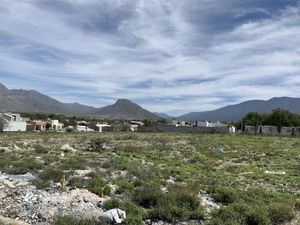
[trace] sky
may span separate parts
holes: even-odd
[[[168,113],[172,115],[178,115],[189,112],[210,110],[252,99],[268,99],[281,96],[300,97],[300,0],[0,0],[0,82],[12,89],[33,89],[64,102],[75,102],[100,107],[113,103],[120,98],[130,99],[151,111]]]

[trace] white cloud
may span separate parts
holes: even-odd
[[[0,72],[0,81],[14,81],[14,85],[6,84],[14,87],[18,86],[38,90],[64,101],[74,101],[99,106],[114,102],[114,98],[127,98],[135,100],[152,111],[181,112],[208,110],[250,99],[266,99],[276,96],[289,96],[300,97],[299,87],[300,65],[300,22],[300,7],[288,7],[273,15],[268,10],[261,8],[233,8],[235,1],[231,1],[226,5],[216,0],[219,4],[213,4],[215,1],[127,0],[68,0],[51,2],[34,0],[22,0],[18,1],[0,0]],[[235,22],[247,13],[265,13],[269,17],[265,19]],[[224,22],[214,19],[221,15],[231,15],[232,19]],[[165,99],[178,99],[165,103]],[[65,2],[63,5],[54,5],[59,3]],[[15,75],[8,79],[9,74]],[[74,90],[78,90],[76,95]]]

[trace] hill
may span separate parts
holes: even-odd
[[[160,119],[160,117],[144,109],[140,106],[135,103],[131,102],[130,100],[124,99],[119,99],[115,104],[104,107],[97,110],[93,113],[96,115],[104,117],[108,117],[126,119]]]
[[[10,90],[0,83],[0,112],[5,112],[9,111],[16,112],[48,113],[64,114],[69,115],[91,115],[95,116],[112,118],[131,119],[159,119],[160,117],[144,109],[140,106],[128,100],[124,99],[119,99],[116,103],[112,105],[99,108],[88,106],[83,105],[78,103],[63,103],[57,100],[33,90],[14,89]]]
[[[274,109],[280,108],[288,110],[294,113],[300,114],[300,98],[282,97],[277,97],[266,101],[264,100],[252,100],[240,103],[241,104],[232,105],[220,108],[212,111],[198,112],[194,112],[183,115],[177,118],[179,119],[191,121],[200,120],[222,121],[224,122],[231,121],[237,121],[244,117],[248,112],[266,113],[270,113]]]

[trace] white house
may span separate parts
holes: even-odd
[[[210,122],[206,120],[207,121],[197,121],[192,124],[196,127],[226,127],[227,125],[222,123],[218,121],[212,122]]]
[[[110,127],[112,126],[105,123],[102,124],[98,123],[97,122],[96,127],[98,127],[99,130],[97,131],[102,132],[104,127]]]
[[[61,123],[57,120],[51,120],[51,127],[52,129],[57,131],[58,130],[62,130],[64,125],[65,124]]]
[[[236,127],[234,126],[229,126],[228,129],[229,129],[229,133],[236,133]]]
[[[76,126],[76,130],[80,132],[92,132],[95,131],[87,126],[89,124],[85,121],[78,121]]]
[[[10,132],[17,131],[26,131],[27,123],[20,115],[21,114],[7,113],[2,113],[0,114],[1,122],[1,130],[6,131],[12,131]]]

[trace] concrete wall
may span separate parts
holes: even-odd
[[[277,127],[275,126],[258,126],[257,133],[259,134],[272,135],[276,135],[280,134]]]
[[[299,136],[300,134],[300,127],[283,127],[281,128],[281,132],[278,132],[278,128],[276,126],[272,126],[262,125],[257,127],[257,134],[266,135],[276,135],[291,136],[296,135],[294,136]],[[255,134],[255,127],[253,126],[245,126],[245,132],[251,134]]]
[[[150,128],[149,127],[149,131],[158,132],[179,132],[198,133],[229,133],[229,128],[225,127],[213,127],[215,128],[209,127],[186,127],[188,126],[177,127],[173,125],[157,125]]]
[[[3,131],[6,132],[13,132],[22,131],[26,131],[27,125],[27,123],[25,122],[19,122],[11,121],[6,123],[8,124],[4,126]]]

